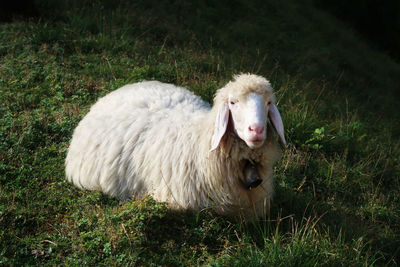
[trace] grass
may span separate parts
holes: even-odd
[[[36,1],[40,18],[18,19],[0,26],[0,265],[171,265],[252,266],[279,265],[322,266],[396,265],[400,259],[400,162],[398,95],[400,80],[400,65],[378,51],[372,49],[361,37],[330,15],[315,7],[312,1],[223,1],[213,2],[191,1],[137,1],[133,3],[122,1]],[[220,217],[207,210],[199,212],[174,212],[149,198],[130,202],[120,202],[97,193],[80,191],[65,181],[63,162],[73,130],[79,121],[98,98],[127,83],[153,79],[185,86],[211,103],[215,91],[239,72],[254,72],[269,78],[276,90],[289,144],[275,170],[276,193],[268,219],[247,223],[239,219]]]

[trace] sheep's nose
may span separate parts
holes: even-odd
[[[254,132],[256,134],[262,134],[264,131],[264,126],[259,124],[252,124],[254,125],[250,125],[248,128],[248,129],[250,132]]]

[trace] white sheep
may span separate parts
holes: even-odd
[[[158,201],[167,202],[171,208],[200,210],[206,208],[212,208],[220,214],[255,214],[262,215],[273,193],[273,165],[279,157],[279,150],[272,131],[267,122],[271,121],[284,145],[285,143],[282,120],[275,104],[275,99],[270,84],[264,77],[248,74],[242,74],[217,91],[212,108],[199,97],[183,88],[155,81],[148,81],[127,85],[99,99],[75,129],[65,162],[67,179],[80,188],[102,191],[106,194],[123,199],[138,198],[149,195]],[[254,185],[248,183],[249,179],[258,180]],[[253,177],[246,177],[246,173],[250,173]],[[256,187],[262,181],[261,185]]]

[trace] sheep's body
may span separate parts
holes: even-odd
[[[261,148],[253,149],[248,148],[243,141],[231,133],[224,137],[224,142],[230,145],[210,153],[210,146],[217,110],[210,108],[209,104],[185,89],[168,84],[152,81],[124,86],[100,99],[83,119],[74,132],[66,160],[66,170],[67,178],[80,188],[101,191],[109,195],[123,199],[148,195],[159,201],[164,201],[174,208],[189,208],[197,210],[210,207],[221,213],[251,212],[255,209],[258,214],[262,213],[265,203],[271,198],[273,190],[272,175],[272,168],[278,154],[272,131],[268,130],[267,139]],[[258,170],[263,181],[262,185],[249,192],[240,184],[246,159],[252,159],[258,163]]]

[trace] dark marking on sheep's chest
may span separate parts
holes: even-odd
[[[257,169],[257,164],[250,160],[246,160],[246,162],[243,171],[243,176],[242,183],[245,188],[250,191],[254,188],[258,187],[262,182],[262,179],[261,179]]]

